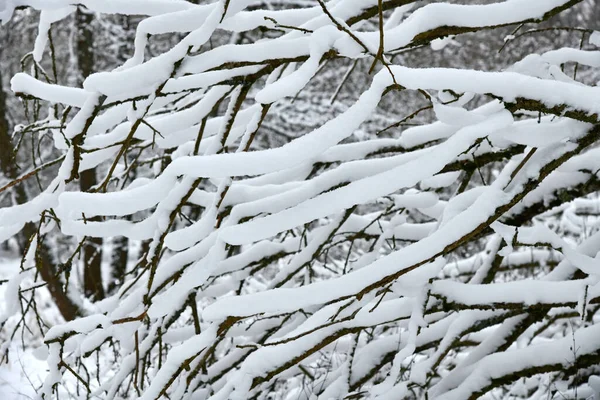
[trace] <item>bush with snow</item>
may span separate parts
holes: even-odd
[[[18,127],[19,133],[51,132],[58,167],[39,192],[0,209],[0,241],[23,236],[23,255],[18,272],[3,283],[5,300],[0,311],[0,323],[17,333],[37,324],[43,338],[49,372],[38,394],[44,398],[239,399],[429,399],[587,397],[599,393],[600,328],[597,315],[600,292],[599,176],[600,166],[600,89],[570,75],[564,65],[590,71],[600,66],[599,50],[567,47],[528,56],[503,71],[408,67],[394,56],[422,47],[440,51],[460,44],[460,35],[540,23],[580,3],[572,0],[509,0],[480,6],[391,0],[349,0],[276,2],[245,0],[192,3],[180,0],[69,1],[8,0],[0,16],[6,22],[20,5],[41,11],[31,73],[17,73],[10,87],[29,104],[49,106],[34,123]],[[117,69],[90,74],[80,87],[59,84],[43,71],[51,46],[49,29],[82,9],[91,14],[140,16],[130,58]],[[120,274],[106,258],[100,290],[88,292],[80,276],[90,268],[80,250],[95,243],[113,251],[124,237],[131,253]],[[316,121],[287,113],[297,97],[312,107],[302,91],[326,94]],[[60,314],[48,319],[35,299],[47,290]],[[162,53],[149,52],[151,38],[170,34],[176,43]],[[95,169],[100,180],[84,191],[76,183],[84,172]],[[396,122],[378,128],[377,114],[384,103]],[[426,105],[417,109],[401,98],[404,93],[414,93]],[[0,190],[15,190],[34,174],[23,174]],[[429,111],[434,120],[406,128],[406,123]],[[359,94],[343,88],[353,80],[368,85]],[[278,130],[285,139],[278,144],[264,136]],[[14,334],[2,348],[4,357],[18,336]],[[338,94],[353,97],[347,106],[340,106]],[[587,38],[593,31],[578,27],[574,32]],[[337,80],[333,86],[319,76],[326,73]],[[329,60],[339,67],[332,71],[323,67]]]

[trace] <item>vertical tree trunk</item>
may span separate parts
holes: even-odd
[[[62,282],[60,278],[57,274],[57,268],[48,246],[44,243],[42,238],[38,238],[36,257],[36,265],[41,276],[45,282],[54,302],[65,320],[69,321],[75,319],[80,313],[78,307],[67,295],[63,288]],[[18,179],[19,173],[14,152],[14,147],[11,139],[10,126],[7,116],[7,104],[6,95],[3,89],[3,84],[2,70],[0,67],[0,168],[3,174],[9,179]],[[19,236],[18,240],[21,250],[25,248],[28,242],[37,232],[37,226],[33,223],[27,223]],[[17,204],[24,204],[27,200],[27,193],[24,184],[20,183],[13,187],[14,199]]]
[[[9,122],[7,116],[8,109],[7,111],[6,96],[3,89],[2,67],[0,70],[0,167],[3,173],[7,178],[12,179],[16,178],[18,175],[18,170],[15,158],[10,132]],[[23,192],[21,185],[17,186],[20,190],[15,191],[17,197],[20,197],[18,192]],[[20,203],[24,202],[24,197],[16,200]]]
[[[120,288],[125,278],[129,254],[129,248],[130,244],[128,238],[124,236],[114,237],[112,244],[110,267],[111,275],[107,290],[111,294]],[[131,23],[130,16],[124,15],[119,17],[118,23],[120,24],[125,34],[121,42],[117,55],[117,61],[120,66],[133,54],[134,49],[135,29]],[[135,179],[136,170],[134,166],[131,171],[132,174],[131,179]],[[130,217],[124,217],[130,221]]]
[[[68,296],[63,287],[63,281],[58,273],[57,265],[48,246],[44,241],[44,237],[38,237],[35,263],[40,275],[45,282],[55,304],[66,321],[71,321],[81,315],[79,308]],[[37,233],[37,226],[33,223],[29,222],[25,226],[23,230],[26,236],[30,238]]]
[[[102,250],[103,240],[100,238],[88,238],[83,247],[84,281],[84,292],[87,297],[97,300],[104,298],[104,290],[102,280],[101,268],[102,262]],[[94,63],[93,42],[93,34],[91,26],[93,15],[78,8],[75,15],[75,19],[77,34],[76,50],[79,72],[80,83],[93,72]],[[97,184],[96,169],[95,168],[80,172],[79,184],[82,192],[87,192]],[[91,222],[98,219],[90,218]]]

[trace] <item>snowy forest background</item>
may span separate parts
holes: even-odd
[[[600,399],[600,86],[600,3],[596,0],[420,1],[403,0],[80,0],[0,0],[0,339],[0,399],[458,399]]]

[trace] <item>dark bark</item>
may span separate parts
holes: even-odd
[[[7,109],[6,95],[3,89],[2,82],[3,84],[2,70],[0,67],[0,167],[3,173],[7,178],[12,179],[16,178],[18,175],[18,170],[10,133],[10,127],[7,115],[8,110]]]
[[[113,238],[110,266],[111,275],[107,290],[110,293],[114,293],[122,284],[125,278],[127,268],[127,264],[129,256],[129,239],[123,236]],[[119,22],[125,35],[120,45],[117,56],[117,60],[119,64],[123,64],[134,52],[133,44],[135,37],[135,27],[132,23],[130,16],[125,15],[120,17]],[[129,177],[131,180],[135,179],[136,169],[134,166]],[[131,220],[131,216],[126,216],[124,219]]]
[[[38,237],[35,262],[38,270],[42,278],[45,282],[55,304],[66,321],[71,321],[82,315],[78,306],[68,296],[63,286],[63,282],[61,276],[58,272],[57,264],[53,259],[50,249],[44,241],[45,237]],[[27,237],[33,237],[37,232],[37,227],[31,222],[26,224],[23,231]]]
[[[84,292],[87,297],[97,300],[101,299],[105,297],[102,281],[101,267],[102,263],[102,250],[103,242],[102,238],[87,238],[86,242],[83,247],[84,281]],[[94,64],[93,35],[91,25],[93,18],[92,14],[78,8],[75,15],[77,34],[77,41],[76,45],[78,64],[81,83],[88,76],[93,73]],[[96,168],[79,172],[79,181],[81,192],[88,192],[97,185]],[[97,218],[91,218],[90,221],[97,221]]]
[[[129,241],[127,237],[121,236],[122,237],[117,237],[113,240],[113,244],[111,256],[111,277],[108,286],[108,292],[113,293],[121,286],[124,280],[126,271],[128,256]]]
[[[53,300],[64,319],[68,321],[76,318],[80,314],[79,309],[75,303],[69,298],[63,288],[62,282],[57,274],[57,267],[52,256],[51,250],[44,241],[43,237],[38,239],[36,251],[36,266],[42,278],[46,283]],[[7,116],[7,102],[6,95],[3,89],[2,69],[0,69],[0,168],[5,177],[9,179],[16,179],[19,174],[19,170],[10,133],[10,125]],[[37,227],[33,222],[27,222],[18,237],[18,241],[21,249],[25,249],[29,241],[33,236],[37,234]],[[27,200],[27,193],[23,182],[14,186],[13,192],[14,196],[14,200],[16,204],[24,204]]]

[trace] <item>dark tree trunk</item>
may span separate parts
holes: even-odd
[[[49,247],[44,241],[44,237],[38,237],[35,262],[40,275],[45,282],[55,304],[66,321],[71,321],[81,315],[79,308],[68,296],[63,287],[63,283],[61,276],[58,272],[57,265],[51,254]],[[26,224],[23,230],[26,236],[31,237],[37,233],[37,226],[31,222]]]
[[[102,264],[102,250],[103,240],[100,238],[87,238],[86,242],[83,247],[84,281],[84,292],[87,297],[97,300],[104,298],[104,290],[102,280],[101,268]],[[80,78],[81,84],[87,76],[93,73],[94,63],[93,40],[93,34],[91,24],[93,19],[93,15],[78,8],[75,15],[77,34],[77,39],[76,48]],[[89,191],[96,186],[97,182],[96,169],[95,168],[80,172],[80,177],[79,182],[81,191],[85,192]],[[96,217],[89,220],[94,221],[98,220]]]
[[[2,74],[2,70],[0,67],[0,167],[3,173],[7,178],[12,179],[16,178],[18,175],[18,169],[14,153],[10,132],[9,122],[7,116],[6,94],[4,92],[2,84],[3,80]],[[25,199],[20,199],[21,204]]]
[[[129,242],[128,238],[123,236],[114,238],[113,243],[111,257],[111,278],[108,287],[108,292],[112,294],[121,286],[125,278],[128,258]]]
[[[113,239],[110,267],[111,275],[108,285],[108,292],[112,294],[121,287],[125,278],[129,254],[129,239],[124,236],[120,236]],[[126,15],[120,16],[119,22],[125,34],[118,51],[117,58],[119,65],[124,63],[133,53],[134,49],[133,44],[135,37],[135,28],[131,23],[131,17]],[[136,170],[134,166],[131,171],[130,179],[135,179]],[[125,218],[131,220],[130,216]]]
[[[69,321],[75,319],[80,313],[78,307],[67,295],[63,288],[62,282],[57,274],[57,268],[48,246],[44,243],[43,238],[38,238],[36,253],[36,266],[42,278],[45,282],[54,302],[65,320]],[[19,175],[19,170],[16,162],[16,158],[10,132],[10,125],[7,116],[7,104],[6,95],[3,89],[2,69],[0,67],[0,168],[5,177],[9,179],[17,179]],[[37,228],[34,223],[30,222],[25,225],[18,238],[21,249],[25,249],[29,240],[37,233]],[[14,199],[17,204],[24,204],[27,200],[27,195],[25,187],[23,183],[13,186]]]

